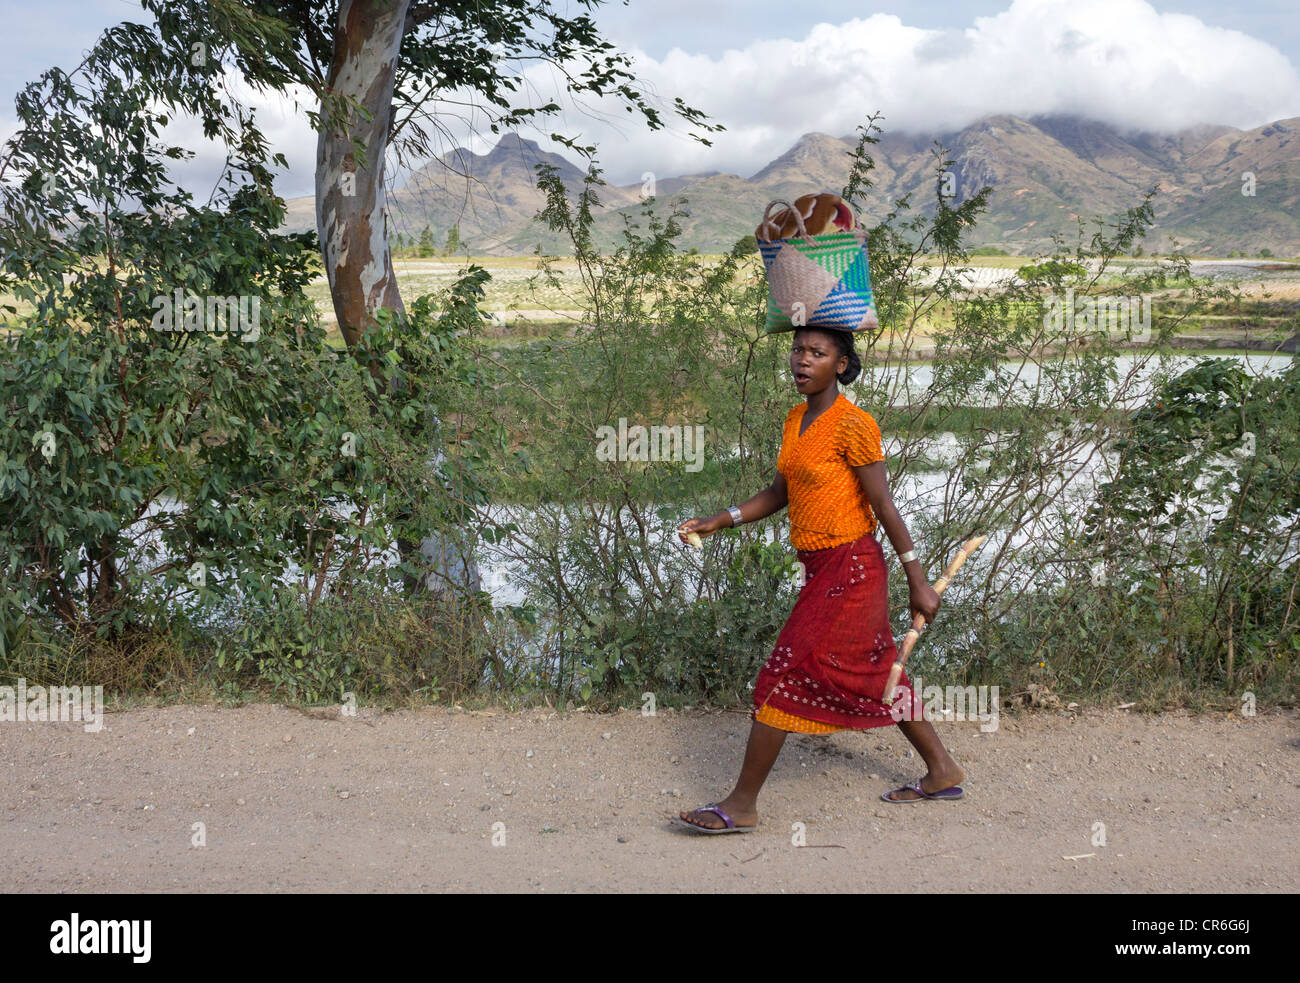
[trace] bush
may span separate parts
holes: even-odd
[[[1144,397],[1149,376],[1168,377],[1169,339],[1223,289],[1191,279],[1185,256],[1135,274],[1110,270],[1115,258],[1131,252],[1153,219],[1150,194],[1107,234],[1056,249],[1020,270],[1019,282],[971,295],[962,282],[963,240],[985,203],[983,193],[954,210],[940,197],[931,217],[898,218],[910,206],[905,198],[868,233],[881,335],[867,340],[876,364],[849,391],[879,419],[888,442],[891,487],[932,577],[970,533],[989,532],[992,541],[966,567],[915,659],[918,673],[1010,688],[1037,679],[1081,695],[1139,686],[1185,696],[1226,683],[1203,665],[1168,665],[1134,611],[1185,610],[1157,593],[1185,589],[1151,579],[1153,555],[1137,553],[1126,589],[1086,590],[1095,558],[1084,522],[1095,489],[1075,478],[1086,467],[1104,473],[1134,424],[1132,404]],[[539,181],[548,198],[542,218],[569,236],[588,295],[577,336],[520,352],[507,368],[517,379],[509,404],[492,407],[529,454],[529,475],[503,479],[494,494],[529,509],[497,545],[516,565],[538,627],[531,658],[540,684],[600,705],[636,703],[645,691],[661,700],[741,702],[789,612],[795,592],[778,572],[791,561],[782,517],[773,518],[779,542],[767,544],[763,523],[711,537],[702,554],[681,546],[672,530],[683,520],[749,497],[770,480],[791,395],[785,379],[788,339],[763,332],[766,283],[742,244],[712,267],[673,249],[678,211],[661,224],[647,212],[650,233],[601,256],[588,233],[597,169],[574,204],[544,166]],[[615,427],[625,424],[706,425],[711,452],[697,474],[678,461],[602,461],[594,454],[598,426]],[[1136,325],[1118,333],[1090,320],[1056,327],[1043,314],[1049,300],[1069,295],[1088,301],[1151,295],[1176,284],[1191,287],[1186,304],[1154,307],[1149,337],[1135,345]],[[928,385],[906,385],[912,334],[925,314],[938,309],[946,320],[924,324],[936,344]],[[869,182],[868,132],[860,143],[845,200]],[[906,586],[895,577],[890,601],[902,631],[907,605]],[[945,478],[935,483],[936,440],[946,433]],[[1192,638],[1202,622],[1190,617],[1170,626]],[[1131,535],[1142,535],[1147,516],[1127,520]],[[913,265],[926,254],[937,255],[933,268]]]

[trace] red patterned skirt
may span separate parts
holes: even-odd
[[[792,611],[756,681],[752,717],[787,730],[861,729],[895,723],[890,707],[881,702],[889,671],[897,657],[888,612],[887,569],[881,544],[869,533],[854,541],[826,549],[796,552],[806,578]],[[916,698],[905,671],[898,684],[906,690],[894,700],[900,716],[906,700],[912,700],[911,720],[922,720],[922,701]],[[828,726],[813,728],[786,725],[787,715]]]

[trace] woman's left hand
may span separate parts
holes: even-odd
[[[913,616],[919,614],[924,617],[927,622],[932,622],[941,604],[941,597],[929,584],[922,581],[911,584],[910,589],[910,606]]]

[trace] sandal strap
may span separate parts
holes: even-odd
[[[894,793],[904,790],[911,790],[917,793],[919,797],[927,798],[932,797],[923,792],[918,782],[910,786],[901,786],[890,791],[888,794],[892,801],[908,801],[903,799],[894,798]]]
[[[733,820],[715,804],[704,806],[693,811],[697,813],[708,811],[716,813],[724,822],[726,828],[736,828]]]

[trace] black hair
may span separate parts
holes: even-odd
[[[839,384],[847,384],[853,382],[861,372],[861,362],[854,345],[853,333],[845,330],[809,326],[798,329],[798,331],[816,331],[824,334],[831,338],[842,356],[847,356],[848,364],[845,370],[836,376]]]

